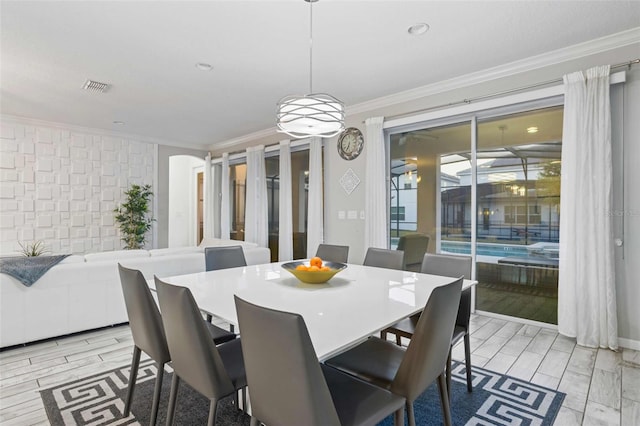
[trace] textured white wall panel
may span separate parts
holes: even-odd
[[[123,192],[132,184],[152,184],[155,169],[154,158],[155,144],[116,136],[77,130],[60,126],[33,125],[27,121],[1,119],[0,125],[0,253],[4,255],[17,254],[18,242],[27,243],[42,239],[50,253],[66,253],[79,254],[113,250],[122,248],[119,232],[114,226],[113,209],[120,203],[124,196]],[[154,246],[150,232],[147,238],[147,248]]]

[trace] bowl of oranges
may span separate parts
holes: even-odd
[[[318,257],[314,257],[310,259],[308,264],[302,261],[295,261],[282,264],[282,268],[283,268],[292,274],[298,279],[303,282],[311,284],[319,284],[327,282],[330,279],[336,274],[348,266],[344,263],[325,261]]]

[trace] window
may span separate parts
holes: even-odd
[[[405,219],[405,208],[404,206],[401,206],[397,207],[391,207],[391,220],[394,221],[404,221]]]
[[[230,186],[231,219],[230,238],[236,240],[244,240],[244,224],[245,216],[246,194],[246,163],[242,163],[240,164],[230,165],[230,178],[229,182]]]
[[[293,259],[301,259],[306,258],[308,193],[309,149],[299,149],[291,152],[292,183],[293,237]],[[265,160],[267,183],[268,209],[269,235],[269,247],[271,251],[271,261],[278,261],[279,229],[279,200],[280,178],[279,174],[280,158],[276,151],[276,155],[268,156]]]

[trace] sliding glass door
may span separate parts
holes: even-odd
[[[389,131],[390,153],[390,247],[395,248],[401,235],[417,232],[429,235],[431,241],[427,252],[474,255],[475,265],[474,277],[480,282],[476,288],[476,309],[549,323],[557,324],[557,288],[562,116],[563,108],[558,106],[507,114],[485,112],[478,116],[467,116],[464,121],[443,125],[432,123]]]
[[[477,155],[479,164],[477,170],[477,202],[476,277],[479,282],[476,293],[476,309],[555,324],[557,320],[558,254],[562,123],[563,107],[555,107],[489,119],[478,123]]]
[[[396,248],[400,236],[417,232],[430,236],[428,252],[440,252],[443,246],[449,247],[449,242],[466,244],[468,249],[471,241],[470,179],[460,178],[457,173],[463,170],[470,170],[471,125],[467,122],[403,132],[391,135],[390,142],[391,163],[390,220],[391,247]]]

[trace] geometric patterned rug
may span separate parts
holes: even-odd
[[[552,426],[565,395],[560,392],[517,379],[473,366],[473,393],[466,392],[466,380],[464,364],[455,362],[453,370],[451,412],[454,425],[515,425]],[[129,418],[122,417],[129,373],[129,365],[117,369],[63,384],[41,391],[41,395],[50,423],[55,426],[72,425],[148,425],[156,368],[149,359],[140,363],[139,373]],[[190,425],[207,424],[209,401],[182,381],[179,393],[175,419],[175,425]],[[414,403],[417,425],[439,425],[443,424],[437,387],[433,384]],[[235,408],[231,397],[221,401],[218,410],[216,425],[249,425],[249,417]],[[164,424],[172,373],[165,373],[157,424]],[[379,426],[393,426],[393,420],[390,416]]]

